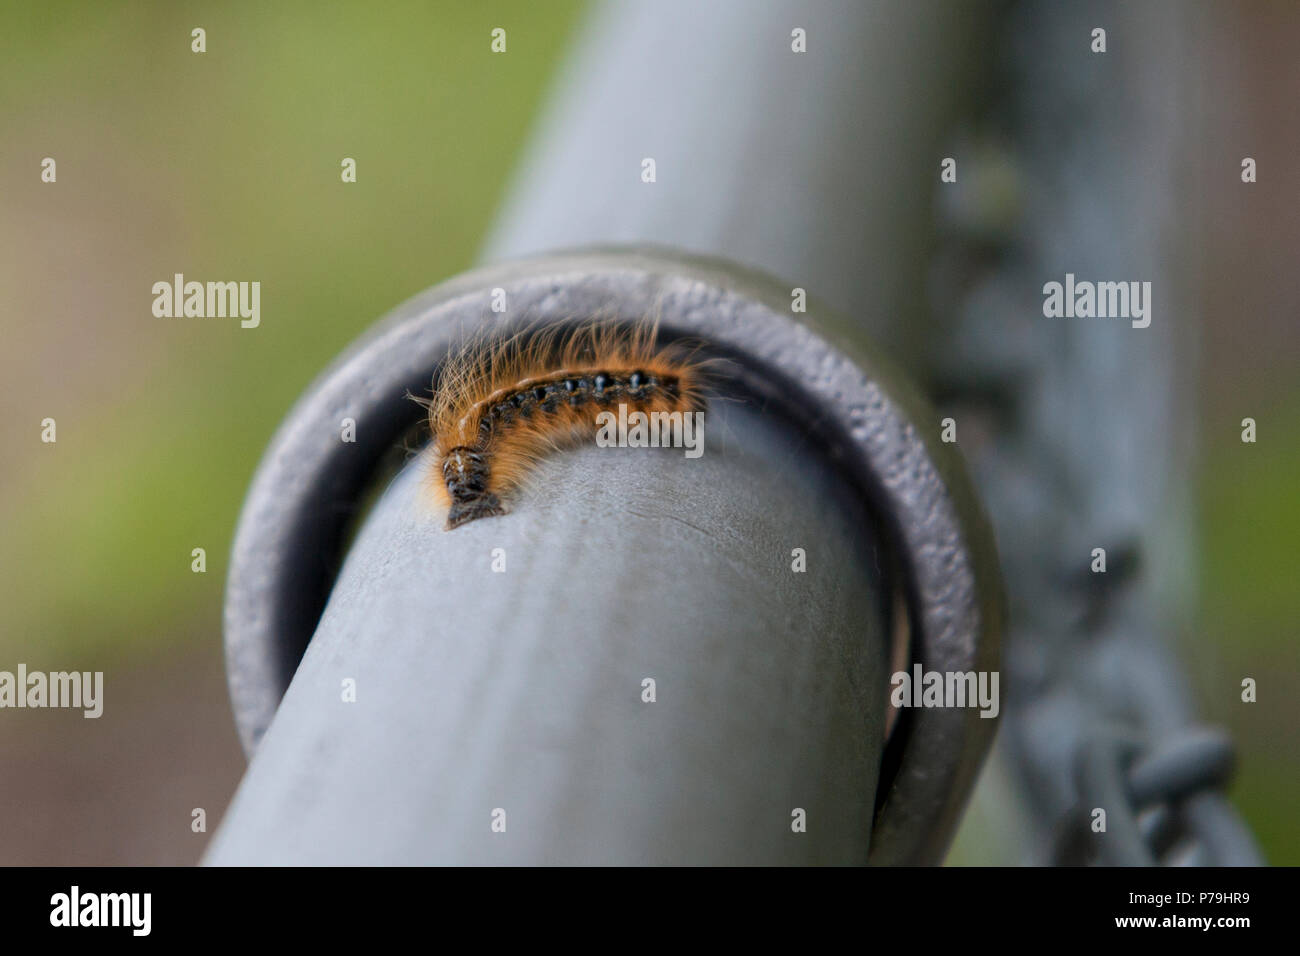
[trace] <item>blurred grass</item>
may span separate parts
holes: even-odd
[[[1300,397],[1293,395],[1274,407],[1256,415],[1259,430],[1254,444],[1240,442],[1238,422],[1228,422],[1219,430],[1220,440],[1207,449],[1201,479],[1203,567],[1202,597],[1209,624],[1227,637],[1222,646],[1236,652],[1266,652],[1277,647],[1278,635],[1294,631],[1300,618],[1300,583],[1297,579],[1297,545],[1300,540],[1300,442]]]
[[[34,665],[144,649],[159,640],[180,639],[196,619],[215,629],[229,543],[247,481],[274,427],[309,381],[377,316],[416,292],[470,265],[578,12],[578,3],[256,4],[6,4],[0,12],[0,114],[6,117],[3,181],[19,184],[0,204],[5,274],[0,274],[0,315],[7,341],[4,392],[22,417],[11,440],[22,450],[4,465],[0,573],[4,582],[0,651]],[[243,331],[235,321],[153,318],[150,285],[177,272],[198,280],[260,280],[262,327]],[[48,413],[58,419],[58,445],[40,445],[37,422]],[[39,184],[39,162],[47,154],[58,160],[58,184]],[[490,29],[507,28],[508,52],[489,52]],[[207,575],[190,573],[193,547],[207,548]],[[357,159],[358,183],[340,182],[340,160]],[[191,53],[190,30],[206,28],[208,53]],[[51,309],[41,288],[67,289]],[[25,346],[55,359],[34,366]],[[32,253],[29,236],[45,236],[40,255]]]
[[[1239,752],[1239,768],[1232,794],[1273,864],[1300,865],[1300,820],[1294,810],[1300,795],[1300,678],[1297,674],[1297,624],[1300,620],[1300,562],[1297,556],[1300,528],[1300,398],[1293,387],[1290,393],[1267,403],[1253,396],[1237,406],[1251,410],[1213,430],[1219,439],[1206,447],[1199,483],[1201,518],[1200,591],[1202,633],[1194,670],[1207,717],[1230,727]],[[1259,430],[1255,444],[1241,443],[1239,421],[1246,413],[1256,418]],[[1257,680],[1257,702],[1241,702],[1241,680],[1247,676]]]

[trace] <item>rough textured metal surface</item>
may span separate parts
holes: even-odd
[[[745,405],[720,401],[707,411],[703,456],[687,460],[679,449],[612,449],[588,445],[546,458],[510,512],[446,532],[423,484],[431,464],[422,453],[389,486],[352,544],[317,631],[209,852],[211,864],[853,864],[867,859],[886,708],[889,632],[876,574],[877,544],[862,521],[846,520],[852,491],[800,434]],[[791,549],[806,548],[808,571],[792,572]],[[795,807],[806,814],[807,832],[791,832]],[[342,702],[343,680],[355,680],[356,702]],[[506,832],[490,829],[496,808],[505,811]],[[646,678],[654,679],[654,702],[643,701]]]
[[[876,356],[831,342],[832,319],[813,301],[804,323],[789,315],[788,289],[717,262],[649,250],[579,252],[480,270],[428,291],[398,309],[323,376],[286,419],[257,473],[236,536],[227,593],[226,638],[232,697],[242,737],[250,751],[265,731],[323,610],[350,510],[376,461],[413,420],[406,391],[420,392],[451,345],[490,319],[491,290],[505,289],[512,322],[563,320],[596,314],[627,320],[655,314],[667,331],[699,337],[734,360],[735,387],[758,397],[806,433],[882,518],[882,533],[902,560],[911,608],[915,659],[928,669],[944,671],[997,670],[1002,593],[990,537],[954,452],[937,442],[938,423],[917,396]],[[872,862],[934,862],[941,858],[996,723],[971,710],[918,709],[900,725],[901,748],[886,769],[885,794],[872,837]],[[358,421],[356,444],[338,442],[338,423],[347,416]]]

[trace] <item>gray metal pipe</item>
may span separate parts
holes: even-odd
[[[953,669],[995,669],[999,587],[990,547],[951,451],[932,447],[931,418],[885,367],[850,348],[851,359],[790,319],[790,291],[712,263],[597,254],[508,267],[462,280],[407,304],[323,379],[276,435],[240,521],[227,604],[227,647],[237,718],[255,758],[207,862],[864,861],[871,834],[882,862],[938,860],[991,734],[993,722],[929,711],[909,722],[912,755],[895,758],[876,798],[884,735],[885,609],[876,569],[906,562],[916,660]],[[654,239],[764,267],[854,313],[852,325],[812,303],[808,318],[851,340],[865,324],[887,332],[918,318],[921,232],[914,212],[930,178],[914,154],[937,137],[950,103],[964,21],[899,6],[887,15],[853,4],[713,3],[600,7],[486,254],[488,258],[611,238]],[[404,414],[400,386],[418,389],[460,325],[487,314],[487,292],[508,288],[512,321],[613,311],[627,317],[661,309],[668,324],[754,358],[746,383],[762,405],[805,389],[800,421],[722,404],[710,412],[710,441],[728,439],[691,469],[668,457],[622,460],[590,448],[557,458],[516,514],[445,535],[415,521],[413,470],[390,486],[361,530],[300,665],[341,535],[332,510],[352,506],[360,481]],[[342,448],[325,431],[349,413],[359,420],[358,446]],[[802,575],[789,569],[795,546],[834,560]],[[868,496],[895,525],[880,538],[860,512]],[[501,543],[510,571],[492,573],[485,535]],[[812,53],[790,51],[792,27],[808,28]],[[653,79],[626,64],[653,49]],[[488,826],[495,808],[506,810],[508,841]],[[644,157],[658,159],[657,183],[639,182]],[[659,700],[641,703],[643,678],[656,678]],[[344,678],[357,679],[357,703],[339,700]],[[794,809],[808,811],[808,833],[792,833]],[[645,191],[632,197],[614,183],[622,176]],[[848,480],[849,494],[821,495]]]
[[[484,249],[483,260],[493,262],[597,243],[656,243],[749,266],[803,288],[855,322],[845,333],[859,341],[868,332],[911,369],[921,365],[932,320],[925,293],[935,225],[930,214],[941,158],[962,105],[979,87],[995,7],[930,0],[863,3],[858,0],[623,0],[595,4],[579,42],[571,54]],[[796,28],[805,32],[806,53],[791,50]],[[644,160],[655,160],[655,182],[643,181]]]
[[[704,456],[687,461],[680,450],[582,448],[548,459],[512,514],[443,532],[425,497],[423,455],[390,486],[353,544],[319,627],[208,857],[209,864],[370,863],[850,863],[866,861],[884,724],[887,642],[872,538],[845,518],[843,481],[821,466],[790,468],[810,457],[796,436],[740,405],[709,411]],[[796,546],[808,549],[809,572],[794,573],[790,556]],[[806,813],[807,832],[792,831],[796,809]],[[497,809],[505,810],[505,833],[491,829]],[[355,681],[356,703],[342,700],[348,679]]]

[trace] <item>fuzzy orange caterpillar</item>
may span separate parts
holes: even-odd
[[[702,365],[690,350],[675,344],[659,346],[654,326],[598,323],[567,330],[555,326],[527,332],[498,343],[470,346],[448,360],[442,369],[429,407],[429,421],[434,441],[432,487],[446,509],[448,531],[476,518],[505,514],[505,503],[538,459],[552,450],[576,443],[597,433],[597,414],[625,404],[630,412],[689,413],[704,408]]]

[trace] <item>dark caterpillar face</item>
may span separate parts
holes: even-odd
[[[449,530],[477,518],[504,514],[505,510],[497,496],[488,492],[489,464],[484,455],[473,449],[461,446],[450,450],[444,458],[442,472],[451,502],[446,525]]]
[[[464,446],[449,450],[443,462],[443,477],[452,500],[468,500],[481,495],[487,490],[488,467],[484,456],[478,452]]]
[[[497,496],[489,493],[470,498],[462,501],[454,500],[449,510],[446,526],[448,530],[452,530],[467,522],[484,517],[503,515],[507,512]]]

